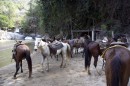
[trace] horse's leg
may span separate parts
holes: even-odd
[[[126,78],[125,76],[121,82],[120,81],[120,86],[127,86],[127,85],[129,81],[129,77]]]
[[[48,72],[49,70],[49,60],[48,56],[46,57],[47,61],[46,66],[47,64],[46,69]]]
[[[19,66],[19,62],[16,62],[16,71],[14,75],[14,79],[16,79],[16,76],[20,67]]]
[[[21,69],[21,73],[23,73],[22,64],[22,59],[20,62]]]
[[[76,46],[75,48],[74,51],[75,49],[75,54],[78,54],[78,48]]]
[[[63,68],[65,68],[67,63],[67,57],[64,53],[63,55],[63,59],[64,63]]]
[[[63,66],[63,54],[61,52],[61,57],[62,59],[60,67],[61,69]]]
[[[110,79],[111,75],[109,72],[110,72],[108,69],[108,68],[105,69],[106,81],[106,85],[108,86],[112,86],[111,83],[111,77]]]
[[[71,58],[73,58],[73,47],[71,47]]]
[[[42,54],[43,57],[41,62],[42,68],[43,72],[44,70],[44,64],[43,64],[45,60],[45,58]]]
[[[96,69],[97,66],[98,56],[94,56],[94,66]]]
[[[89,63],[91,62],[89,62],[90,56],[90,54],[88,48],[86,48],[85,50],[84,48],[85,58],[85,71],[87,71]]]
[[[87,72],[88,64],[88,57],[85,52],[85,61],[84,59],[85,63],[85,69]]]
[[[29,73],[29,78],[31,78],[32,72],[32,60],[30,55],[30,51],[26,51],[26,60],[28,65]]]
[[[84,58],[85,54],[84,49],[83,50],[82,58]]]
[[[44,73],[44,64],[45,66],[45,70],[49,71],[49,62],[48,57],[50,56],[46,56],[42,54],[43,57],[42,62],[42,69]],[[47,60],[47,61],[46,62],[46,60]]]
[[[64,53],[64,51],[62,51],[62,67],[65,68],[67,63],[67,49]]]
[[[103,58],[102,70],[104,68],[105,64],[105,60]]]
[[[74,52],[76,55],[76,47],[74,47]]]
[[[90,67],[92,55],[89,55],[88,64],[88,74],[90,75],[91,74],[90,69]]]
[[[58,55],[55,55],[56,60],[58,61]]]
[[[78,49],[80,48],[76,48],[76,51],[78,55]]]
[[[121,86],[127,86],[127,85],[129,81],[129,74],[128,76],[129,72],[123,71],[125,72],[121,74],[120,85]]]
[[[53,57],[52,53],[51,56],[50,54],[51,58]]]

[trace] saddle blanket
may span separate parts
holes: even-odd
[[[52,54],[56,54],[57,50],[62,48],[63,46],[63,44],[61,43],[58,43],[54,44],[50,44],[48,45],[50,49],[50,51]]]

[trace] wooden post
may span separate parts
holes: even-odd
[[[114,31],[112,31],[112,38],[114,38]]]
[[[92,31],[92,41],[94,41],[94,28]]]
[[[71,28],[71,39],[73,39],[73,32]]]

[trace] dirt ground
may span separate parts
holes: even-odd
[[[28,76],[28,69],[27,64],[25,59],[23,62],[23,73],[18,72],[20,73],[17,75],[17,79],[13,79],[13,76],[15,72],[15,64],[13,63],[5,67],[1,68],[0,69],[0,86],[106,86],[105,75],[104,71],[102,69],[102,58],[99,57],[98,66],[97,64],[97,69],[101,75],[99,75],[93,65],[93,60],[92,58],[91,67],[91,75],[89,75],[85,72],[84,71],[84,59],[81,54],[77,54],[73,56],[75,57],[70,60],[70,64],[65,68],[60,68],[61,59],[59,57],[59,61],[55,61],[57,60],[55,58],[51,58],[49,59],[50,67],[50,71],[48,72],[42,72],[41,61],[42,57],[40,53],[39,52],[35,52],[31,55],[32,59],[33,67],[32,78],[29,79]],[[129,86],[130,86],[130,84],[128,85]]]

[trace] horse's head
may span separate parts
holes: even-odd
[[[35,51],[37,51],[39,44],[41,40],[41,38],[36,38],[34,48]]]
[[[43,41],[42,39],[39,39],[35,41],[34,51],[35,50],[36,52],[38,48],[42,47],[43,48],[47,46],[48,44],[48,43]]]

